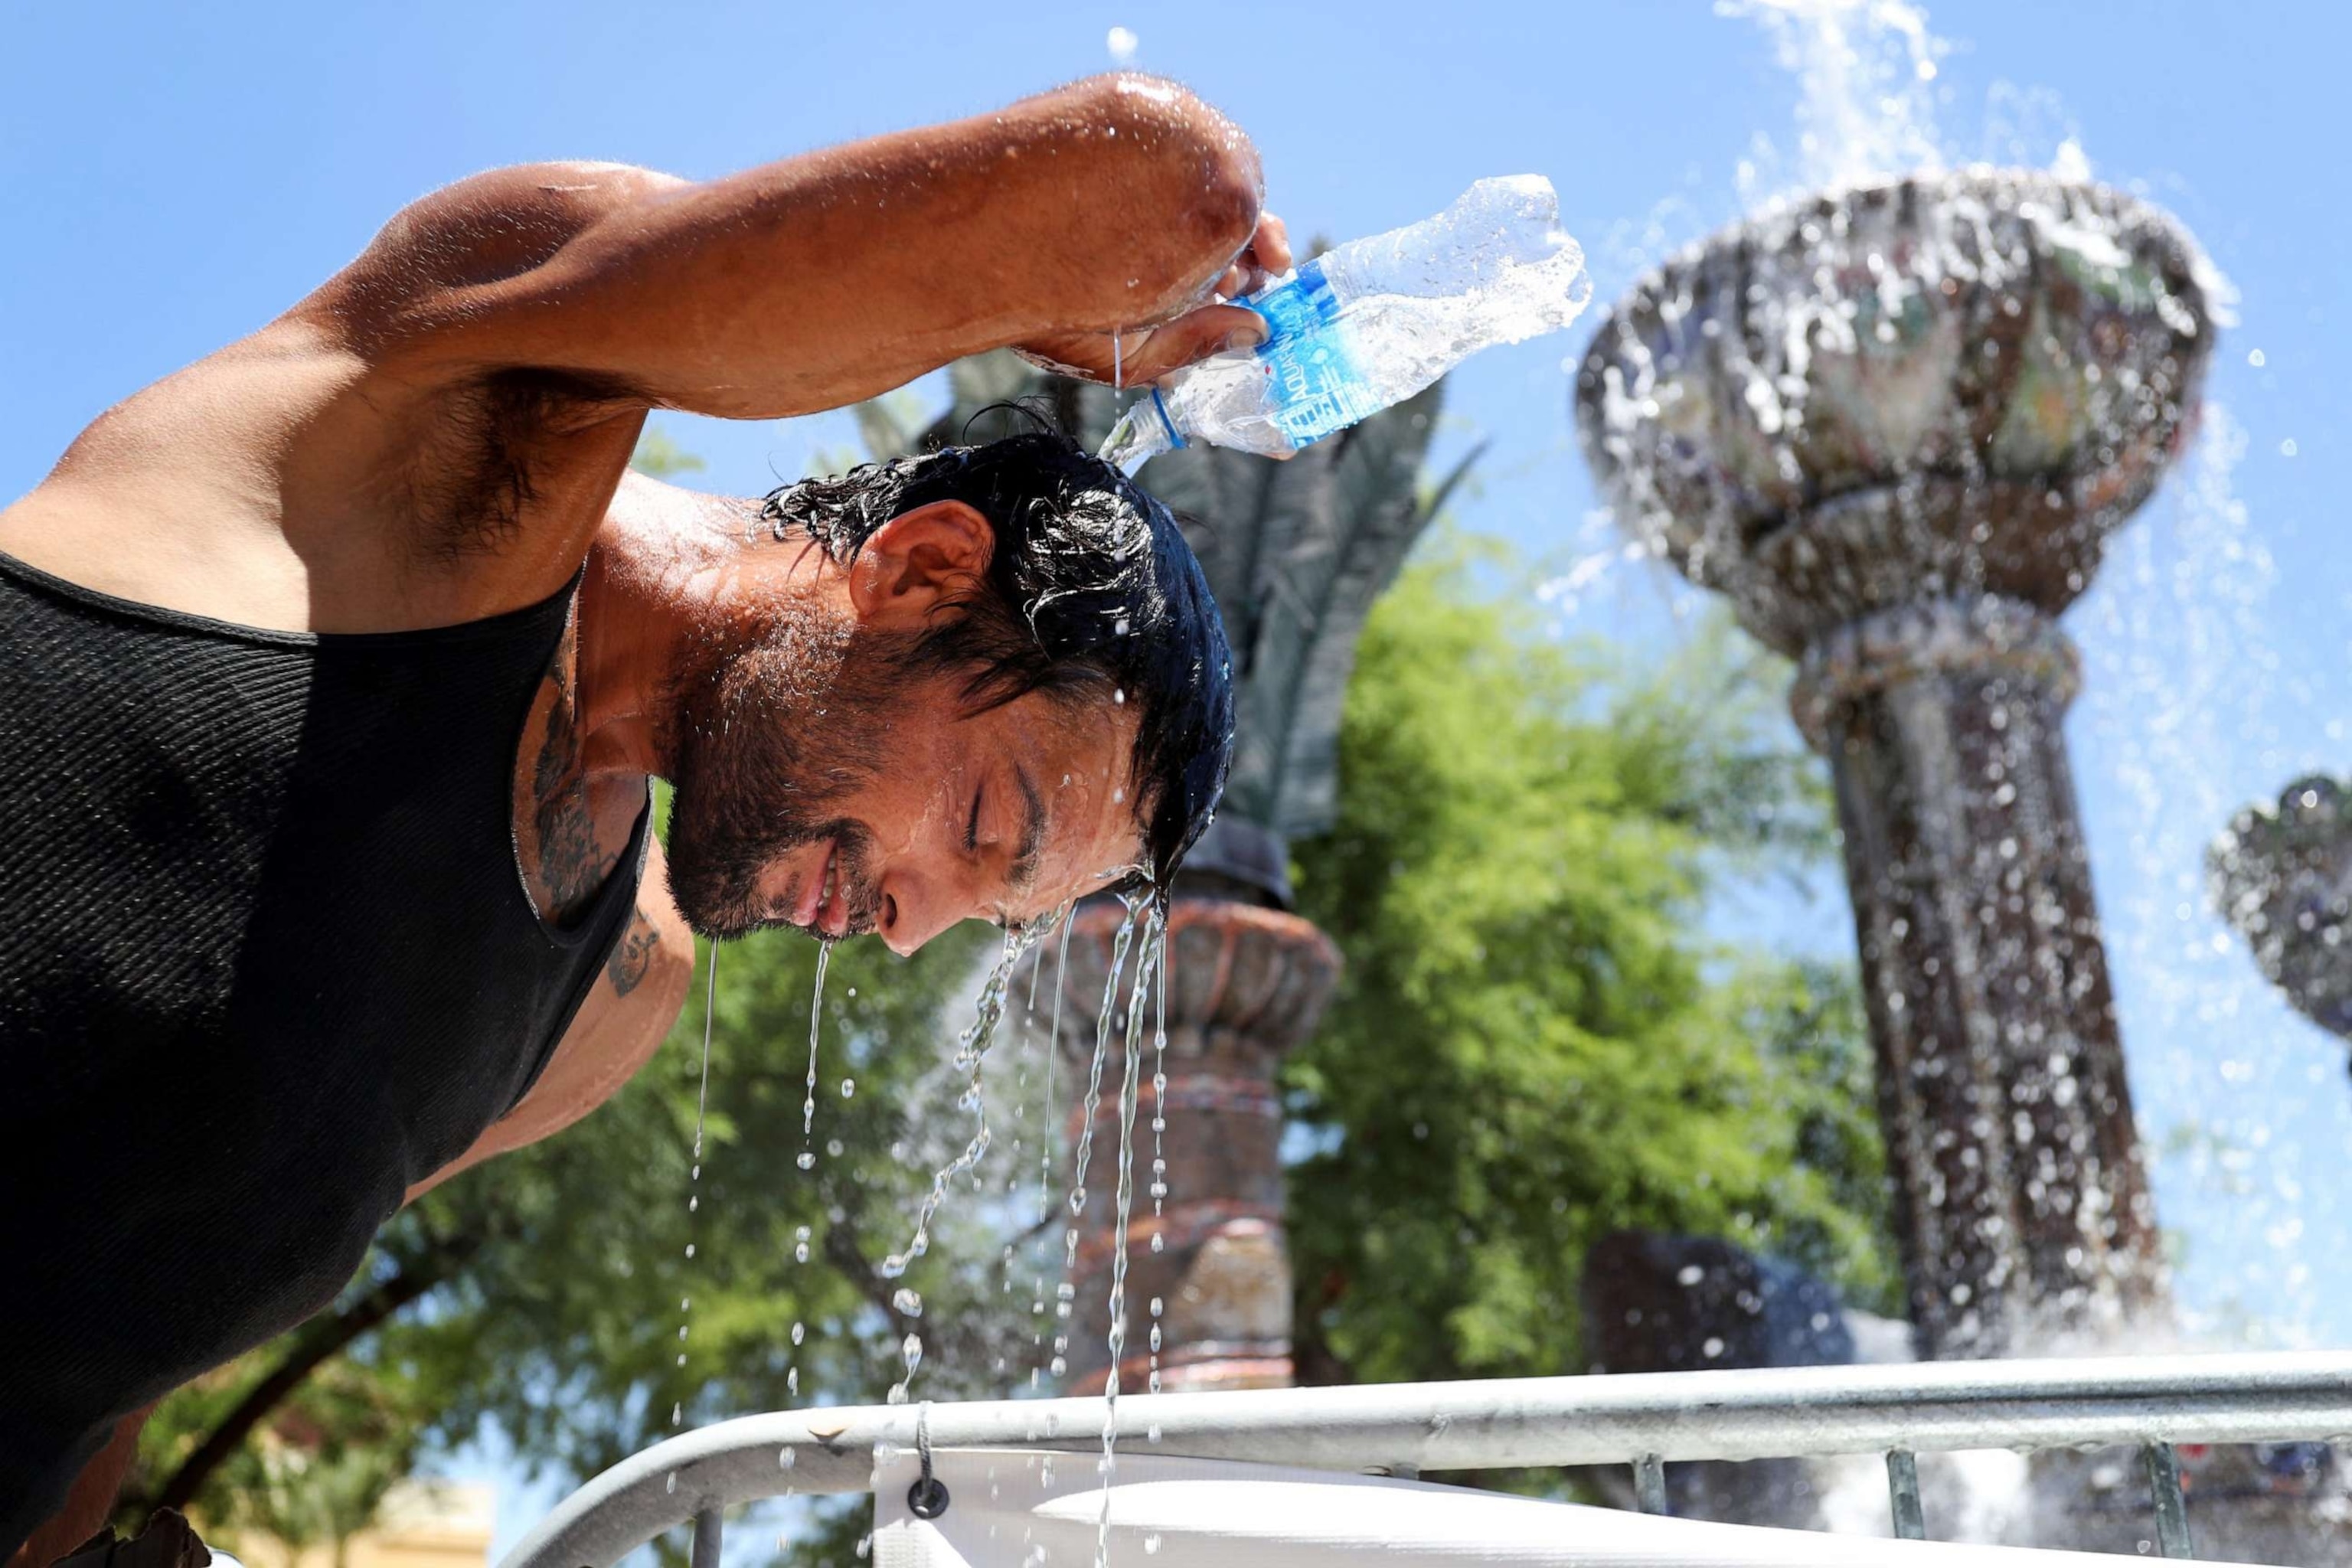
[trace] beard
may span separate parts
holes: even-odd
[[[849,914],[848,935],[873,930],[879,905],[874,837],[868,826],[845,814],[845,805],[878,773],[889,711],[906,697],[914,639],[860,633],[795,606],[781,608],[756,641],[713,647],[671,679],[667,704],[673,795],[667,849],[672,896],[692,931],[709,940],[732,939],[771,926],[789,926],[801,889],[797,885],[781,900],[760,886],[780,857],[831,838],[837,843],[836,885]]]

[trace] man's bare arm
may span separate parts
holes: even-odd
[[[1148,379],[1213,351],[1251,317],[1232,309],[1200,310],[1213,287],[1289,261],[1277,227],[1261,232],[1261,180],[1255,149],[1235,127],[1184,89],[1147,77],[1095,78],[985,116],[817,152],[699,185],[673,183],[635,171],[583,172],[582,194],[552,193],[575,210],[604,209],[556,245],[557,225],[532,234],[491,222],[456,242],[436,223],[394,224],[393,247],[318,298],[377,360],[430,374],[530,368],[565,374],[615,398],[736,417],[778,416],[833,407],[881,392],[969,353],[1041,342],[1084,369],[1108,372],[1108,332],[1124,328],[1128,380]],[[495,174],[433,198],[444,206],[543,211],[551,195],[542,174],[517,170],[534,188],[503,203]],[[429,252],[422,260],[401,253],[401,234]],[[1103,335],[1094,356],[1073,346]]]

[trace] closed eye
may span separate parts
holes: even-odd
[[[975,790],[964,839],[964,847],[967,852],[976,852],[978,846],[978,834],[982,804],[983,791]]]

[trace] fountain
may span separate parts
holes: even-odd
[[[2289,784],[2275,805],[2256,805],[2240,813],[2209,852],[2209,869],[2215,904],[2248,942],[2262,972],[2304,1016],[2341,1038],[2352,1041],[2352,790],[2326,776],[2310,776]]]
[[[2165,215],[2109,189],[2030,172],[1977,170],[1853,186],[1790,203],[1735,227],[1643,279],[1601,324],[1578,374],[1577,408],[1588,454],[1623,527],[1696,584],[1724,595],[1751,634],[1800,662],[1793,710],[1834,773],[1912,1319],[1924,1354],[1965,1359],[2110,1335],[2162,1300],[2158,1244],[2060,720],[2080,676],[2057,616],[2089,585],[2106,538],[2147,498],[2189,428],[2213,336],[2200,255]]]

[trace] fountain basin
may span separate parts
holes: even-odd
[[[1793,655],[1818,631],[1919,597],[1988,593],[2055,613],[2087,585],[2106,535],[2147,499],[2191,426],[2213,335],[2213,274],[2191,238],[2160,210],[2111,189],[2033,172],[1974,168],[1835,191],[1785,205],[1727,230],[1649,273],[1601,321],[1577,376],[1578,421],[1593,469],[1623,526],[1697,584],[1727,593],[1752,633]]]

